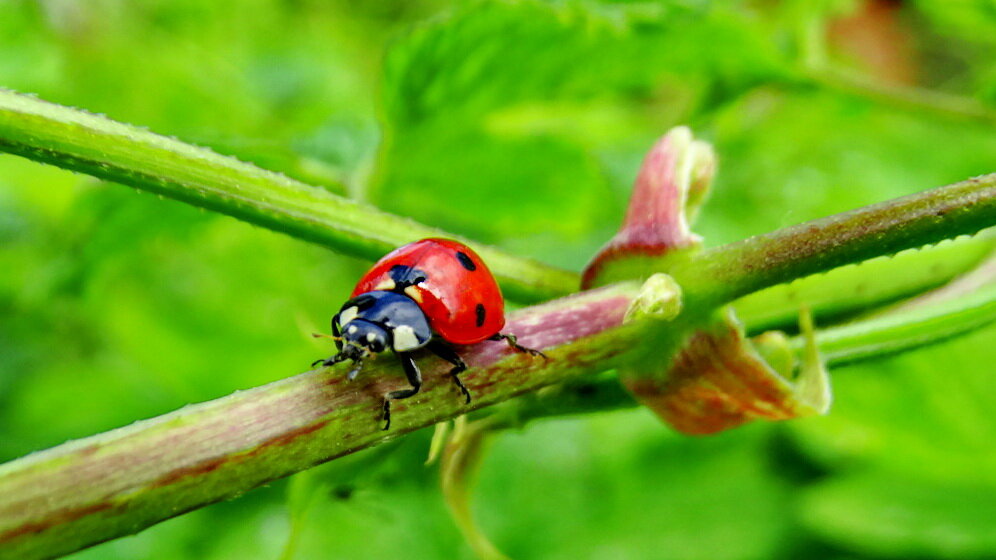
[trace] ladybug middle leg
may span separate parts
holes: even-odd
[[[415,361],[410,353],[398,353],[397,355],[400,360],[406,375],[407,379],[411,385],[410,389],[399,390],[390,392],[385,396],[383,404],[383,419],[385,423],[383,430],[389,430],[391,423],[390,401],[410,398],[419,392],[422,384],[421,373]]]
[[[487,340],[500,341],[504,340],[508,345],[516,351],[529,354],[529,355],[543,357],[545,360],[549,358],[542,352],[538,350],[526,347],[517,343],[517,336],[511,334],[497,333]]]
[[[472,398],[470,393],[459,377],[459,374],[467,369],[467,363],[457,354],[455,350],[446,344],[438,341],[433,341],[426,347],[432,352],[439,357],[454,365],[449,373],[455,383],[465,397],[465,404],[469,404]]]

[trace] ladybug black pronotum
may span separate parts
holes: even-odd
[[[472,344],[486,340],[505,341],[515,349],[532,355],[543,356],[541,352],[518,345],[513,335],[500,333],[505,323],[503,298],[496,280],[479,256],[467,246],[453,240],[430,238],[411,243],[394,250],[379,261],[360,279],[350,298],[332,319],[332,330],[338,352],[329,358],[312,363],[328,366],[350,359],[355,364],[347,376],[351,381],[358,374],[366,357],[392,349],[400,360],[411,387],[385,394],[383,409],[384,429],[389,429],[391,420],[390,401],[408,398],[418,393],[422,384],[421,373],[411,353],[424,347],[454,365],[449,373],[469,404],[472,396],[457,375],[468,367],[452,346]]]

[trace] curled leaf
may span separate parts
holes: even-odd
[[[716,168],[716,158],[712,147],[707,143],[695,140],[687,127],[676,127],[660,139],[646,156],[638,175],[625,219],[619,233],[603,247],[586,268],[582,277],[582,288],[588,288],[623,279],[644,278],[661,269],[660,258],[682,249],[694,249],[700,245],[701,239],[690,230],[690,223],[705,198]]]
[[[800,358],[790,353],[789,339],[779,334],[765,334],[755,342],[746,337],[742,326],[736,319],[731,309],[727,308],[711,325],[692,334],[664,374],[649,373],[636,367],[621,371],[621,379],[630,392],[676,430],[689,434],[704,435],[735,427],[754,419],[781,420],[826,413],[831,401],[829,379],[816,349],[810,314],[803,312],[800,325],[807,342]]]

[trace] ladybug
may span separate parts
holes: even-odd
[[[545,357],[541,352],[519,345],[514,335],[499,332],[505,325],[503,297],[496,280],[480,257],[467,246],[455,240],[428,238],[405,245],[384,256],[360,279],[349,299],[332,319],[331,327],[338,352],[329,358],[315,361],[312,365],[330,366],[350,359],[355,364],[346,377],[351,380],[357,376],[365,358],[391,349],[399,359],[411,387],[385,394],[383,409],[384,430],[390,427],[390,401],[412,397],[419,392],[422,384],[421,373],[413,357],[415,351],[425,348],[453,365],[450,375],[469,405],[472,396],[458,377],[468,366],[452,346],[472,344],[487,340],[504,341],[517,351]]]

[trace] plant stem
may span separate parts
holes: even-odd
[[[991,174],[882,203],[800,224],[701,252],[678,264],[669,272],[683,288],[688,308],[707,310],[765,288],[842,266],[968,234],[996,225],[996,174]]]
[[[934,291],[900,304],[896,309],[844,325],[818,330],[815,340],[821,356],[828,366],[840,366],[877,359],[929,346],[988,327],[996,321],[996,256],[978,269]],[[588,376],[560,385],[543,389],[486,411],[502,421],[496,426],[503,429],[520,428],[531,420],[588,414],[638,406],[636,401],[622,386],[613,372],[594,376]],[[791,346],[797,353],[803,351],[807,341],[801,336],[790,339]]]
[[[996,256],[978,269],[935,291],[901,304],[897,309],[884,312],[863,320],[821,331],[816,337],[820,350],[829,365],[840,365],[890,355],[944,341],[956,336],[984,328],[996,322]],[[793,346],[798,349],[804,343],[799,339],[793,339]]]
[[[887,82],[867,73],[840,66],[830,61],[827,52],[827,8],[816,3],[801,1],[789,6],[794,12],[794,28],[795,40],[799,50],[799,73],[816,86],[864,97],[891,107],[903,107],[920,113],[927,112],[958,120],[979,122],[988,126],[996,123],[996,109],[970,97],[903,84]]]
[[[163,520],[216,501],[231,498],[261,484],[320,463],[546,386],[600,372],[625,358],[641,337],[638,326],[619,326],[637,285],[619,284],[522,310],[510,316],[509,330],[519,335],[522,343],[545,350],[550,360],[515,353],[503,343],[485,342],[465,349],[462,355],[472,367],[461,376],[475,400],[467,407],[448,375],[449,365],[425,356],[421,360],[426,386],[417,397],[394,403],[392,430],[381,431],[382,395],[405,384],[394,360],[373,360],[355,383],[345,381],[345,367],[313,371],[78,441],[72,442],[0,466],[0,558],[25,560],[52,557],[135,532]]]
[[[376,259],[397,246],[425,237],[460,237],[370,207],[217,153],[86,112],[41,101],[35,98],[0,89],[0,150],[189,203],[362,258]],[[499,280],[509,298],[525,302],[539,301],[577,291],[579,275],[501,252],[495,248],[460,239],[478,251]]]
[[[996,249],[996,236],[980,235],[973,238],[962,238],[930,247],[902,252],[892,257],[881,257],[857,264],[838,268],[825,273],[778,285],[748,295],[733,302],[738,316],[751,334],[778,328],[793,328],[797,325],[800,306],[804,303],[813,312],[818,324],[825,325],[848,314],[862,313],[907,297],[911,297],[944,284],[977,266]]]
[[[963,121],[978,122],[988,125],[996,124],[996,110],[983,104],[972,98],[907,85],[887,83],[860,72],[827,64],[816,64],[804,69],[804,73],[819,86],[865,97],[892,107],[903,107],[921,112],[928,111],[951,118]]]

